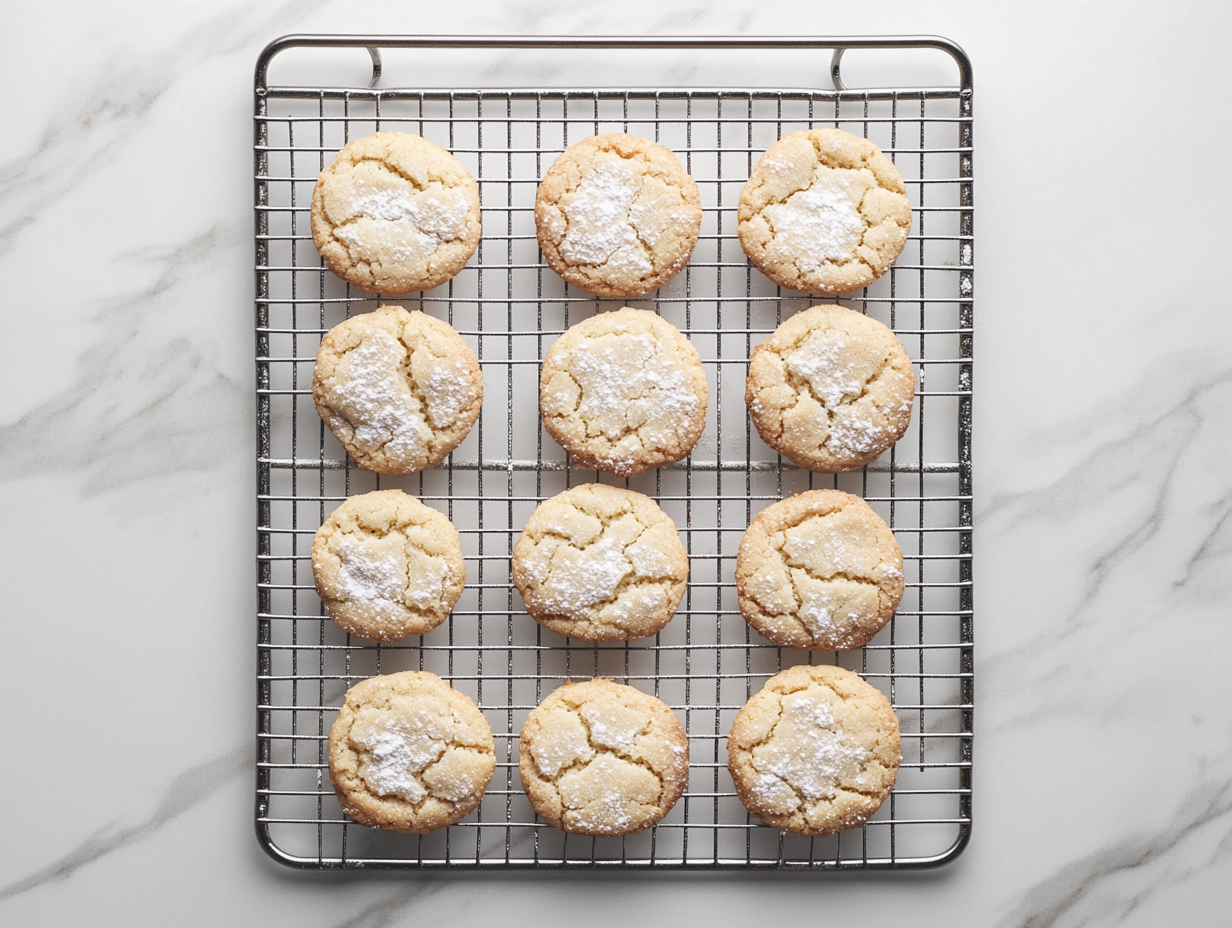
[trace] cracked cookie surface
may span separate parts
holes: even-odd
[[[568,282],[600,296],[639,297],[664,284],[687,264],[700,231],[702,212],[698,187],[668,148],[626,133],[590,137],[570,147],[550,166],[537,190],[535,213],[539,244],[550,267]]]
[[[314,244],[334,273],[364,291],[393,296],[429,289],[448,281],[462,269],[475,251],[482,233],[478,185],[462,163],[443,148],[420,137],[400,132],[379,132],[343,146],[332,164],[320,173],[311,201],[311,227]]]
[[[883,274],[903,250],[911,221],[911,208],[900,172],[874,143],[838,129],[826,128],[790,133],[768,148],[754,167],[739,199],[738,232],[742,247],[754,265],[780,286],[819,295],[836,295],[864,287]]]
[[[854,673],[835,666],[800,665],[771,677],[737,714],[728,741],[728,766],[739,798],[749,812],[774,827],[806,835],[826,835],[862,825],[876,812],[894,785],[902,754],[898,721],[888,698]]]
[[[871,640],[893,615],[905,590],[902,553],[891,530],[862,498],[837,490],[825,489],[805,492],[770,505],[749,524],[738,551],[735,575],[740,612],[753,629],[777,646],[809,650],[843,650],[859,647]]]
[[[458,532],[446,516],[397,489],[375,491],[348,499],[327,518],[315,536],[311,554],[315,586],[333,621],[345,630],[365,638],[389,642],[432,630],[448,617],[464,589],[466,573]]]
[[[784,321],[769,338],[755,348],[750,358],[745,397],[757,432],[768,445],[802,467],[824,472],[854,470],[872,461],[898,441],[910,425],[916,381],[910,358],[891,330],[876,320],[840,306],[815,306]]]
[[[544,359],[540,383],[540,407],[545,426],[554,439],[584,467],[591,467],[620,476],[632,476],[659,465],[681,459],[691,451],[704,429],[708,392],[705,374],[696,350],[681,332],[653,312],[625,307],[615,311],[602,313],[571,326],[552,346]]]
[[[412,313],[396,306],[382,306],[370,313],[355,316],[334,327],[322,340],[314,368],[313,396],[318,412],[336,438],[362,467],[381,473],[412,473],[438,463],[464,439],[479,415],[483,392],[481,373],[477,359],[462,337],[449,324],[418,311]]]
[[[343,811],[360,824],[399,832],[426,833],[453,824],[478,806],[495,769],[495,746],[489,724],[473,701],[430,672],[410,671],[369,678],[350,688],[329,736],[329,774]]]
[[[540,504],[530,517],[513,551],[512,576],[529,614],[544,627],[568,636],[589,640],[633,639],[655,634],[670,621],[685,592],[689,566],[687,554],[678,536],[676,525],[652,499],[632,490],[588,483],[570,489]]]
[[[632,687],[603,678],[563,686],[547,696],[525,721],[519,740],[519,768],[525,790],[535,811],[551,825],[570,833],[602,837],[616,837],[641,831],[661,820],[684,792],[688,776],[688,739],[682,726],[665,703]]]

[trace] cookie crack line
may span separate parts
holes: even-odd
[[[636,569],[632,569],[618,583],[611,595],[592,604],[588,608],[592,610],[617,603],[622,595],[642,587],[658,587],[666,583],[674,585],[682,582],[669,575],[653,576],[637,575]],[[544,613],[543,617],[551,620],[566,622],[573,626],[581,626],[589,628],[601,628],[622,627],[617,623],[604,623],[595,621],[589,618],[563,615],[558,613]],[[542,536],[557,538],[565,542],[566,546],[580,553],[584,552],[603,538],[603,533],[594,541],[582,547],[573,544],[567,536],[550,530],[543,530]],[[643,534],[651,528],[643,522],[629,509],[618,514],[619,516],[632,515],[640,530],[637,535],[620,549],[623,556],[632,545],[637,543]],[[605,522],[598,517],[605,530],[610,527],[614,519]]]
[[[431,770],[443,762],[445,756],[450,750],[461,751],[477,756],[494,756],[485,751],[470,745],[459,744],[453,741],[448,741],[440,758],[427,765],[419,772],[410,772],[419,786],[425,790],[425,796],[417,802],[400,796],[393,797],[396,801],[406,803],[416,812],[420,811],[424,805],[431,800],[448,804],[452,807],[457,807],[459,801],[437,795],[424,780],[424,776]],[[390,797],[377,793],[373,793],[383,800],[390,801]]]
[[[643,450],[648,449],[640,434],[641,426],[636,427],[628,426],[627,414],[621,418],[623,428],[618,437],[614,439],[601,432],[593,436],[587,435],[587,438],[602,438],[610,447],[615,445],[632,434],[638,438]],[[642,361],[639,370],[644,374],[651,364],[662,358],[665,353],[659,340],[655,338],[655,351],[651,357]],[[570,413],[576,415],[582,404],[586,391],[569,368],[560,370],[577,386],[579,393],[578,406]],[[653,398],[657,390],[655,384],[647,384],[642,392],[630,398],[630,402]],[[664,454],[664,449],[658,445],[649,449]],[[555,415],[548,418],[565,419],[566,415]],[[675,361],[674,355],[667,360]]]
[[[791,570],[802,570],[810,579],[824,583],[836,580],[843,580],[880,589],[881,585],[880,581],[854,574],[849,571],[836,571],[828,575],[823,576],[807,566],[796,566],[789,563],[785,555],[782,559],[785,567]],[[771,548],[782,555],[782,548]],[[793,580],[793,589],[795,584]]]
[[[587,767],[601,754],[609,754],[627,762],[645,769],[655,777],[659,784],[659,793],[657,801],[661,806],[665,800],[666,784],[665,777],[654,770],[645,760],[633,757],[622,751],[595,743],[590,725],[578,709],[568,708],[568,712],[578,719],[586,733],[588,746],[595,754],[589,758],[575,758],[568,766],[560,768],[554,777],[545,777],[539,769],[537,763],[532,759],[536,778],[541,782],[549,785],[560,801],[560,792],[559,781],[569,772],[579,772]]]
[[[636,279],[639,283],[660,275],[661,269],[655,259],[653,249],[643,237],[643,233],[629,217],[632,211],[633,200],[625,211],[624,221],[633,229],[636,238],[651,268],[650,272],[639,275]],[[637,161],[645,168],[652,171],[653,175],[661,179],[661,172],[653,170],[654,166],[641,151],[626,155],[618,151],[611,151],[622,161]],[[581,262],[578,266],[603,269],[611,258],[610,253],[603,262],[597,263]],[[567,211],[562,208],[560,211],[565,218],[565,230],[561,237],[562,244],[567,235],[572,224]],[[635,201],[642,188],[641,178],[639,178],[638,190],[633,199]],[[579,180],[579,188],[585,179]],[[679,189],[675,185],[669,184],[674,189]],[[576,194],[576,188],[571,192]]]
[[[586,732],[589,746],[596,752],[596,756],[601,753],[607,753],[647,770],[655,777],[659,784],[659,795],[657,801],[660,805],[663,803],[666,785],[664,776],[655,771],[651,765],[643,759],[633,757],[618,748],[597,745],[594,740],[590,724],[580,710],[571,710],[579,719]],[[639,731],[636,737],[641,737],[643,733]]]
[[[429,457],[434,456],[441,443],[437,429],[451,431],[456,428],[457,420],[434,427],[430,420],[428,396],[410,372],[415,354],[424,350],[433,360],[440,361],[442,356],[430,351],[427,347],[412,348],[403,341],[405,325],[395,335],[382,328],[377,331],[390,335],[404,351],[404,356],[398,366],[398,375],[407,386],[409,394],[419,403],[419,413],[425,426],[430,433],[424,445],[425,454]],[[340,353],[339,361],[362,347],[367,338],[375,333],[369,331],[358,344]],[[331,406],[330,411],[337,418],[345,422],[354,431],[358,428],[357,424]],[[388,436],[376,446],[381,452],[397,437],[391,430]],[[467,404],[467,410],[471,404]]]
[[[839,793],[846,792],[854,793],[870,798],[877,798],[880,792],[874,788],[863,790],[853,786],[840,785],[840,781],[836,777],[834,795],[828,798],[822,797],[812,800],[807,799],[800,788],[785,778],[770,771],[761,771],[754,762],[752,752],[755,748],[768,746],[783,719],[783,696],[788,694],[780,694],[777,700],[778,712],[774,723],[764,738],[745,749],[749,756],[749,764],[758,774],[774,776],[786,785],[795,793],[802,809],[815,805],[821,802],[832,803]],[[836,735],[840,734],[836,729],[818,726]],[[861,773],[870,765],[866,762],[858,768]],[[849,701],[840,696],[840,701],[845,704]]]
[[[424,192],[431,188],[419,184],[412,176],[391,163],[384,158],[365,156],[351,162],[352,166],[368,162],[374,162],[380,165],[393,174],[407,181],[418,192]],[[453,189],[448,187],[443,179],[430,178],[429,183],[437,183],[446,189]]]
[[[869,389],[893,366],[887,356],[876,371],[862,383],[860,393],[850,399],[842,399],[832,407],[815,391],[811,382],[790,370],[784,361],[784,369],[788,383],[798,395],[796,401],[782,410],[779,417],[795,408],[801,401],[800,393],[805,392],[826,411],[828,423],[832,423],[838,409],[853,405],[868,395]],[[828,447],[830,440],[829,433],[821,444]],[[780,437],[784,427],[780,424],[779,433]]]
[[[873,272],[873,266],[853,252],[851,256],[843,260],[836,261],[830,258],[824,258],[821,263],[823,267],[841,268],[856,264]],[[856,211],[863,225],[859,245],[863,245],[864,237],[872,226],[861,210],[864,200],[862,196],[860,203],[856,207]],[[793,259],[792,264],[801,278],[807,276],[810,272],[801,266],[801,261],[808,259],[807,254]],[[765,219],[771,230],[773,238],[777,238],[778,234],[772,217],[765,215]],[[790,196],[766,205],[785,205]],[[803,191],[793,191],[793,195]]]

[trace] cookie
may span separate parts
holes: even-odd
[[[599,314],[570,327],[551,347],[543,363],[540,385],[540,408],[546,430],[580,465],[627,477],[687,456],[703,431],[709,390],[697,351],[675,327],[652,312],[624,307],[616,311]]]
[[[344,630],[362,637],[388,642],[429,631],[445,621],[462,593],[466,576],[459,534],[447,517],[398,489],[376,491],[349,498],[328,517],[315,535],[311,557],[316,588],[332,619]]]
[[[772,677],[738,712],[728,739],[728,765],[739,799],[750,813],[773,827],[805,835],[823,836],[862,825],[877,811],[894,784],[902,755],[898,721],[888,698],[857,675],[836,666],[801,666],[791,668]]]
[[[893,333],[883,324],[852,310],[833,305],[813,307],[786,320],[751,355],[745,395],[752,421],[763,441],[798,465],[821,472],[838,472],[856,469],[875,459],[900,439],[909,427],[916,383],[910,358]]]
[[[422,671],[408,671],[366,679],[350,688],[329,736],[329,774],[343,812],[360,824],[397,832],[426,833],[451,825],[472,811],[480,802],[495,770],[495,746],[490,726],[473,701],[436,675]]]
[[[735,576],[740,611],[751,627],[769,641],[782,647],[824,651],[853,649],[869,642],[894,614],[905,590],[902,552],[887,524],[860,498],[835,489],[811,490],[772,504],[755,518],[746,530],[738,551]]]
[[[314,243],[332,272],[364,291],[386,295],[400,295],[430,289],[448,281],[464,267],[479,243],[481,226],[478,184],[460,161],[443,148],[420,137],[400,132],[380,132],[347,144],[319,176],[311,201],[311,228]]]
[[[750,262],[780,286],[817,295],[835,295],[863,288],[883,274],[903,250],[911,220],[911,208],[901,174],[874,143],[837,129],[825,128],[790,133],[768,148],[754,168],[741,194],[738,207],[738,235]]]
[[[352,317],[330,330],[323,339],[317,355],[313,381],[313,396],[318,412],[336,438],[359,465],[376,472],[390,474],[416,472],[440,462],[465,438],[479,415],[483,392],[482,378],[477,358],[463,339],[449,324],[418,311],[412,313],[395,306],[382,306],[371,313]]]
[[[670,149],[627,133],[589,137],[567,149],[551,166],[537,189],[535,216],[539,243],[548,265],[568,282],[599,296],[639,297],[667,282],[687,264],[700,232],[702,212],[698,187]]]
[[[661,820],[684,792],[688,776],[688,741],[684,730],[665,703],[634,688],[601,678],[575,684],[568,683],[547,696],[525,721],[519,739],[519,764],[523,785],[535,812],[551,825],[569,833],[612,838],[641,831]]]
[[[689,570],[688,558],[673,522],[650,497],[630,490],[598,484],[586,484],[572,488],[540,504],[529,518],[512,555],[512,576],[529,614],[543,626],[564,635],[587,640],[633,639],[655,634],[670,621],[684,594]]]

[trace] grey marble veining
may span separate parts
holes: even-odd
[[[8,589],[0,670],[12,760],[2,774],[10,802],[0,884],[0,922],[34,925],[263,923],[363,926],[556,922],[581,910],[596,925],[652,919],[718,925],[778,913],[793,920],[1017,928],[1226,924],[1232,843],[1232,710],[1226,681],[1232,644],[1232,324],[1216,266],[1229,247],[1226,185],[1210,172],[1231,139],[1224,111],[1229,13],[1222,5],[1038,4],[1026,8],[891,2],[868,8],[783,4],[472,2],[460,6],[322,2],[176,5],[124,1],[23,9],[0,35],[5,68],[43,68],[46,37],[59,34],[62,61],[79,65],[23,126],[0,175],[0,259],[7,362],[0,374],[0,507],[9,515],[1,560]],[[827,878],[340,875],[293,874],[264,859],[252,835],[252,468],[251,69],[264,42],[288,31],[366,31],[400,33],[941,33],[969,50],[976,72],[978,235],[975,836],[964,857],[933,874]],[[1164,170],[1172,137],[1184,139],[1200,193]],[[479,77],[498,83],[524,67],[513,55],[486,65]],[[1154,49],[1154,71],[1134,71],[1128,49]],[[1065,225],[1064,203],[1082,216],[1080,235]],[[544,60],[533,77],[549,81],[559,65]],[[1040,251],[1053,260],[1047,282],[1038,275]],[[671,75],[684,84],[695,72],[681,61]],[[1108,74],[1142,80],[1110,89]],[[1181,226],[1193,243],[1168,239]]]

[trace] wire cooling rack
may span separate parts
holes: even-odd
[[[972,107],[970,67],[960,49],[942,39],[691,40],[429,39],[318,36],[281,38],[264,50],[257,67],[255,106],[258,631],[256,824],[261,845],[278,860],[302,868],[921,868],[946,863],[963,850],[971,827],[972,645],[970,418],[973,314]],[[820,301],[781,291],[749,266],[736,237],[736,200],[762,150],[790,130],[833,125],[876,141],[904,175],[914,212],[912,232],[895,268],[874,284],[837,301],[889,324],[913,358],[919,390],[910,431],[890,452],[861,471],[834,476],[799,470],[773,453],[750,427],[742,394],[749,351],[790,314]],[[401,303],[450,321],[475,350],[484,373],[485,399],[479,423],[448,460],[427,472],[403,477],[377,476],[350,461],[316,415],[311,396],[312,366],[322,333],[381,302],[349,287],[326,269],[310,238],[309,207],[314,181],[343,143],[382,129],[417,133],[450,149],[479,181],[484,233],[473,261],[448,284]],[[560,151],[586,136],[617,130],[655,139],[675,151],[700,187],[705,219],[691,263],[672,282],[633,305],[657,311],[687,334],[703,358],[711,393],[705,434],[689,459],[625,481],[574,466],[537,420],[537,385],[543,353],[567,326],[623,301],[601,300],[564,284],[545,264],[536,246],[533,205],[538,180]],[[737,710],[778,669],[805,661],[837,661],[889,695],[901,723],[904,757],[894,792],[864,828],[815,840],[774,830],[749,817],[736,798],[726,767],[726,737]],[[692,563],[687,594],[673,621],[653,639],[595,645],[545,631],[526,615],[510,582],[509,558],[521,528],[537,503],[574,484],[596,480],[629,486],[656,498],[679,527]],[[737,548],[750,518],[776,500],[812,487],[835,487],[862,495],[891,525],[904,552],[908,588],[896,617],[867,647],[836,655],[781,650],[750,633],[737,608],[733,577]],[[496,773],[479,808],[457,825],[427,836],[389,834],[347,822],[329,784],[325,743],[345,690],[361,678],[406,669],[431,669],[474,698],[492,725],[497,751]],[[565,680],[603,675],[665,699],[688,728],[691,773],[685,795],[659,825],[641,834],[609,840],[567,836],[537,819],[522,791],[517,768],[517,733],[530,710]],[[398,486],[449,515],[461,534],[468,572],[466,590],[448,623],[423,636],[383,646],[350,637],[329,621],[314,590],[309,555],[313,535],[328,513],[350,495]],[[833,90],[383,89],[377,48],[469,49],[708,49],[795,48],[832,53]],[[838,63],[844,48],[939,48],[959,63],[960,86],[934,89],[844,90]],[[371,48],[372,87],[268,86],[268,64],[282,50],[303,46]]]

